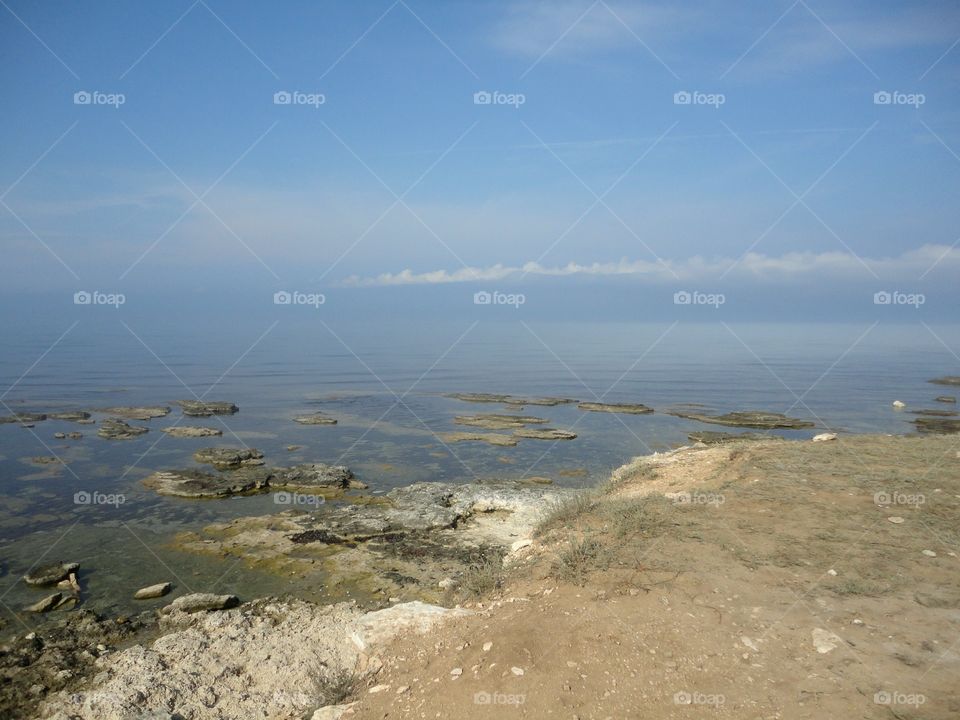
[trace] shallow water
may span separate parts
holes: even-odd
[[[0,412],[165,404],[199,395],[240,405],[239,414],[218,418],[182,418],[176,406],[166,418],[130,424],[149,426],[151,432],[130,441],[97,438],[95,426],[47,420],[30,429],[0,424],[0,539],[3,555],[0,600],[10,629],[36,620],[10,611],[40,597],[18,580],[37,560],[80,560],[87,605],[127,613],[135,606],[128,598],[137,587],[169,579],[183,589],[236,592],[245,597],[288,591],[304,597],[320,596],[322,589],[251,570],[233,559],[187,556],[168,547],[173,534],[229,518],[280,511],[271,494],[207,502],[160,497],[139,484],[153,470],[196,466],[190,455],[200,447],[243,444],[262,450],[271,465],[319,462],[347,464],[376,494],[417,480],[464,482],[479,478],[545,476],[564,486],[591,485],[631,457],[681,444],[691,430],[727,430],[658,413],[640,416],[582,412],[573,405],[524,408],[524,413],[550,419],[549,428],[574,429],[579,438],[566,442],[523,440],[514,448],[477,443],[443,444],[434,433],[472,429],[452,424],[455,415],[507,411],[500,405],[466,403],[442,396],[448,392],[490,392],[643,403],[660,411],[681,403],[700,403],[708,413],[757,408],[786,413],[839,431],[909,433],[913,416],[890,408],[896,398],[913,407],[948,407],[931,401],[936,395],[958,393],[925,381],[943,374],[960,374],[960,362],[945,346],[960,347],[958,326],[750,325],[519,323],[336,326],[302,320],[279,323],[254,345],[271,323],[243,328],[199,321],[183,325],[125,327],[118,322],[84,323],[44,355],[69,322],[56,331],[27,325],[7,330],[0,362],[0,388],[8,388]],[[177,423],[221,428],[223,437],[188,439],[168,437],[158,429]],[[122,505],[77,505],[73,498],[80,491],[124,495]],[[292,417],[319,410],[339,419],[337,426],[300,426]],[[56,454],[68,465],[31,465],[30,457]],[[54,432],[84,432],[82,441],[54,440]],[[784,437],[811,437],[818,430],[777,432]]]

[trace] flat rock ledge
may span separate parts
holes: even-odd
[[[239,411],[239,407],[233,403],[218,401],[186,400],[182,400],[175,403],[181,408],[182,412],[185,416],[196,417],[210,417],[216,415],[232,415]]]
[[[237,495],[265,492],[271,489],[290,489],[307,492],[367,488],[364,484],[355,478],[350,470],[343,466],[334,466],[318,463],[310,463],[286,468],[243,467],[219,473],[211,473],[196,469],[173,470],[156,472],[144,479],[143,484],[160,494],[188,498],[221,498]]]
[[[170,426],[172,427],[162,428],[161,431],[173,437],[184,438],[194,438],[203,437],[222,436],[223,432],[217,428],[213,428],[200,426]]]
[[[108,418],[103,421],[98,428],[97,436],[107,439],[132,439],[148,432],[148,428],[140,426],[131,426],[122,420],[115,418]]]
[[[918,417],[912,421],[918,432],[929,434],[949,434],[960,433],[960,419],[956,419],[936,417]]]
[[[196,461],[203,464],[209,464],[220,470],[235,469],[244,466],[258,466],[263,465],[263,453],[257,449],[249,448],[240,449],[223,447],[211,447],[198,450],[192,455]]]
[[[528,405],[541,406],[553,406],[577,402],[573,399],[550,397],[523,397],[501,394],[479,393],[450,393],[445,396],[466,402],[481,403],[496,403],[511,406],[524,406]]]
[[[418,602],[401,603],[379,611],[365,613],[349,602],[322,607],[305,601],[264,598],[224,611],[189,613],[173,607],[159,619],[162,635],[151,643],[139,644],[101,657],[96,664],[96,674],[82,689],[52,694],[40,706],[39,717],[43,720],[128,720],[132,718],[188,718],[195,720],[266,717],[265,711],[272,720],[303,720],[321,708],[341,701],[327,690],[340,678],[353,675],[360,684],[371,683],[382,665],[377,655],[397,634],[411,632],[426,633],[440,624],[472,613],[461,609],[448,609]]]
[[[649,414],[654,412],[653,408],[640,404],[606,403],[598,402],[582,402],[577,405],[578,409],[586,411],[632,414]]]
[[[131,420],[146,421],[156,418],[163,417],[169,414],[171,409],[165,406],[145,406],[141,407],[115,407],[105,408],[99,411],[105,414]]]
[[[681,410],[673,410],[666,413],[674,416],[706,423],[731,426],[767,429],[803,429],[816,427],[814,422],[788,417],[782,414],[762,411],[738,411],[716,416]]]
[[[945,376],[929,380],[928,382],[933,384],[953,386],[960,386],[960,376]]]
[[[312,414],[295,417],[294,422],[304,425],[337,425],[337,420],[322,413],[317,412]]]
[[[513,429],[521,429],[530,424],[547,424],[547,419],[531,416],[507,414],[477,414],[469,416],[457,416],[454,420],[455,424],[477,427],[494,430]]]

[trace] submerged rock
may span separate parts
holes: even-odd
[[[507,435],[492,433],[447,432],[439,434],[439,437],[442,441],[451,443],[473,441],[485,442],[497,446],[516,446],[518,442],[517,438]]]
[[[148,407],[131,407],[123,406],[121,407],[113,407],[102,409],[101,412],[110,415],[132,420],[145,421],[165,416],[170,413],[170,408],[164,406]]]
[[[240,603],[236,595],[218,595],[207,593],[192,593],[178,598],[168,605],[161,609],[161,613],[166,614],[177,612],[182,612],[190,614],[199,612],[224,610],[235,607]]]
[[[356,479],[351,471],[346,466],[333,466],[320,463],[308,463],[286,468],[274,468],[270,480],[270,487],[306,490],[316,488],[347,488],[364,489],[368,486]]]
[[[571,440],[576,439],[577,435],[573,432],[549,428],[523,428],[513,431],[513,437],[531,439],[554,440]]]
[[[921,409],[917,410],[908,411],[912,414],[923,416],[940,417],[953,417],[958,415],[957,411],[937,409]]]
[[[241,468],[231,472],[215,474],[193,469],[155,472],[143,480],[144,485],[162,495],[192,498],[221,498],[233,495],[265,491],[269,486],[270,473],[262,468]]]
[[[254,466],[263,465],[263,452],[252,448],[239,449],[220,447],[212,447],[198,450],[192,455],[197,462],[212,465],[216,468],[221,470],[238,468],[242,466]]]
[[[8,424],[13,423],[30,424],[46,420],[48,417],[45,413],[22,412],[17,412],[10,416],[0,416],[0,424]]]
[[[927,382],[940,385],[960,386],[960,376],[944,376],[943,377],[932,379]]]
[[[519,429],[531,424],[544,424],[549,421],[539,417],[505,414],[479,414],[470,416],[456,416],[453,423],[457,424],[497,430],[504,429]]]
[[[41,600],[25,608],[26,611],[37,613],[43,613],[48,612],[58,605],[63,598],[63,594],[58,592],[44,598]]]
[[[553,406],[575,402],[575,400],[564,398],[547,397],[533,398],[500,394],[480,393],[448,393],[447,397],[467,402],[482,403],[497,403],[518,406],[530,405],[543,406]]]
[[[912,421],[918,431],[922,433],[951,434],[960,432],[960,419],[953,419],[934,417],[918,417]]]
[[[577,407],[584,411],[617,413],[634,414],[646,414],[653,413],[654,410],[642,404],[627,404],[613,403],[591,402],[580,402]]]
[[[136,591],[133,595],[134,599],[152,599],[164,596],[170,592],[172,588],[172,583],[168,582],[161,583],[142,588]]]
[[[337,425],[337,420],[322,413],[317,412],[309,415],[299,416],[294,418],[294,422],[305,425]]]
[[[718,416],[712,416],[686,411],[673,410],[666,413],[674,416],[714,424],[742,427],[747,427],[767,429],[783,428],[790,429],[799,429],[816,427],[813,422],[788,417],[782,414],[760,411],[743,411],[733,412]]]
[[[30,462],[37,465],[57,464],[61,464],[64,462],[57,457],[51,456],[38,456],[30,458]]]
[[[76,421],[87,420],[91,418],[91,413],[84,411],[62,411],[60,412],[55,412],[47,414],[49,419],[53,419],[67,421]]]
[[[177,402],[181,408],[184,415],[194,417],[209,417],[215,415],[231,415],[236,413],[239,409],[237,405],[228,402],[214,401],[190,400],[182,400]]]
[[[956,404],[957,400],[955,396],[937,396],[934,400],[938,402],[945,403],[951,403]]]
[[[98,429],[98,436],[107,439],[131,439],[148,432],[149,428],[138,426],[132,426],[118,419],[112,418],[103,420]]]
[[[76,573],[79,569],[79,563],[72,562],[68,563],[57,562],[34,568],[22,577],[26,584],[33,586],[44,586],[53,585],[61,581],[68,579],[72,573]]]
[[[222,436],[223,432],[216,428],[197,426],[170,426],[172,427],[162,428],[161,431],[173,437],[184,438],[194,438],[216,436]]]
[[[743,440],[755,440],[778,439],[776,436],[772,437],[759,433],[731,433],[715,431],[695,431],[688,434],[688,439],[693,442],[703,443],[708,445]]]

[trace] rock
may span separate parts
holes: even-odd
[[[820,442],[833,441],[837,439],[837,433],[822,433],[813,437],[812,440],[814,442]]]
[[[75,571],[71,571],[66,579],[59,581],[56,585],[57,588],[70,590],[75,594],[79,594],[81,590]]]
[[[459,677],[463,674],[463,669],[458,667],[459,668],[454,668],[450,671],[450,675],[455,679]]]
[[[938,378],[927,381],[934,384],[956,386],[960,386],[960,376],[946,376]]]
[[[586,411],[631,414],[649,414],[654,412],[654,410],[642,404],[629,404],[613,403],[591,402],[582,402],[577,405],[578,409]]]
[[[454,424],[464,425],[496,430],[507,429],[521,429],[530,424],[544,424],[548,422],[546,419],[530,416],[503,414],[478,414],[470,416],[458,416],[454,418]]]
[[[518,440],[512,436],[492,433],[446,432],[439,435],[440,439],[444,442],[450,443],[475,441],[482,442],[497,446],[517,446]]]
[[[956,404],[957,400],[955,396],[937,396],[934,400],[938,402]]]
[[[960,432],[960,419],[953,419],[934,417],[918,417],[912,421],[919,433],[951,434]]]
[[[172,588],[172,583],[168,582],[161,583],[142,588],[138,590],[134,593],[134,599],[152,599],[161,597],[167,595]]]
[[[843,642],[842,638],[828,630],[817,628],[812,631],[812,636],[813,644],[817,652],[821,654],[826,654],[834,650],[837,646]]]
[[[896,409],[901,409],[907,406],[902,401],[896,400],[892,402],[892,407]]]
[[[923,416],[936,417],[954,417],[958,415],[958,411],[938,409],[919,409],[917,410],[908,411],[912,414]]]
[[[397,695],[404,694],[410,690],[410,686],[406,685],[404,685],[397,688],[396,693]]]
[[[23,578],[25,583],[32,586],[44,586],[53,585],[68,578],[72,573],[76,573],[79,569],[79,562],[63,563],[57,562],[31,569]]]
[[[162,428],[161,431],[173,437],[184,438],[191,438],[215,436],[222,436],[223,432],[216,428],[197,426],[170,426],[172,427]]]
[[[262,465],[263,452],[250,448],[240,449],[221,447],[211,447],[198,450],[192,455],[197,462],[211,465],[220,470],[234,469],[243,466],[255,466]]]
[[[46,416],[51,419],[66,421],[79,421],[91,419],[91,413],[84,411],[76,411],[63,411],[50,413]]]
[[[527,398],[508,395],[483,393],[450,393],[445,396],[467,402],[480,403],[497,403],[516,406],[532,405],[541,406],[553,406],[575,402],[573,399],[546,397],[540,398]]]
[[[922,551],[922,554],[928,557],[934,558],[937,557],[937,553],[934,551],[927,549],[926,549]]]
[[[64,597],[56,603],[53,609],[58,611],[61,610],[70,610],[76,607],[79,603],[79,597],[76,595],[69,595]]]
[[[107,439],[131,439],[148,432],[148,428],[139,426],[131,426],[121,420],[113,418],[110,418],[103,421],[98,428],[98,436]]]
[[[63,463],[59,458],[51,456],[38,456],[30,458],[30,463],[37,465],[59,464]]]
[[[370,688],[368,691],[369,694],[375,694],[386,691],[390,689],[390,684],[379,684]]]
[[[176,612],[182,612],[190,614],[199,612],[224,610],[235,607],[240,603],[236,595],[218,595],[207,593],[195,593],[182,596],[160,610],[161,614],[170,614]]]
[[[192,498],[221,498],[239,494],[265,491],[270,485],[270,472],[261,468],[241,468],[229,473],[221,474],[214,474],[192,469],[172,471],[162,471],[154,473],[143,480],[144,485],[162,495]]]
[[[693,442],[703,443],[708,445],[717,444],[743,440],[762,440],[779,439],[779,436],[770,436],[759,433],[732,433],[713,431],[696,431],[688,434],[688,439]]]
[[[338,421],[322,413],[317,412],[309,415],[299,416],[294,418],[294,422],[305,425],[336,425]]]
[[[782,414],[760,411],[743,411],[733,412],[718,416],[711,416],[693,412],[674,410],[667,413],[677,417],[695,420],[707,423],[743,427],[770,429],[782,428],[789,429],[801,429],[814,427],[815,423],[807,421],[788,417]]]
[[[170,413],[170,408],[165,406],[151,407],[124,407],[113,407],[100,410],[100,412],[113,416],[131,420],[145,421],[165,416]]]
[[[240,409],[236,405],[228,402],[191,400],[183,400],[176,403],[180,406],[184,415],[194,417],[209,417],[215,415],[231,415],[236,413]]]
[[[450,590],[454,589],[460,585],[456,580],[448,577],[440,580],[438,583],[438,588],[445,590]]]
[[[10,416],[4,416],[0,417],[0,424],[10,424],[14,423],[29,424],[46,420],[48,416],[44,413],[22,412],[17,412]]]
[[[270,481],[270,487],[306,490],[320,488],[344,488],[365,489],[367,485],[356,479],[351,471],[346,466],[333,466],[320,463],[308,463],[286,468],[275,468]]]
[[[67,439],[78,440],[83,438],[83,434],[79,432],[74,431],[66,433]]]
[[[457,608],[449,609],[417,601],[399,604],[363,615],[356,621],[356,628],[350,638],[360,651],[364,651],[373,646],[383,646],[399,634],[408,632],[425,633],[447,619],[473,615],[471,611]]]
[[[43,613],[48,612],[60,603],[63,597],[62,593],[58,592],[48,596],[41,600],[25,608],[26,611],[37,613]]]
[[[310,716],[310,720],[341,720],[345,713],[352,709],[353,703],[326,706],[319,708]]]
[[[53,435],[54,439],[66,439],[66,434],[62,432],[58,432]]]
[[[571,440],[576,439],[577,435],[572,432],[550,428],[524,428],[515,430],[512,435],[515,437],[529,439],[558,440]]]
[[[488,652],[492,649],[493,645],[493,643],[494,642],[488,641],[483,644],[482,649],[483,652]]]
[[[295,445],[291,444],[292,445],[287,445],[285,449],[288,451],[292,452],[297,450],[302,449],[303,446],[299,445]]]
[[[904,518],[897,516],[892,516],[887,518],[888,521],[894,524],[900,524],[904,523]]]
[[[522,668],[514,666],[515,667],[511,667],[511,673],[515,676],[522,676],[526,673],[525,672]]]
[[[522,549],[532,546],[532,540],[528,539],[520,539],[512,543],[510,547],[510,552],[515,553]]]

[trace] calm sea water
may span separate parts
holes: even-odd
[[[572,405],[526,408],[523,412],[550,419],[549,427],[575,430],[579,438],[568,442],[523,440],[513,448],[474,443],[443,444],[435,434],[464,428],[453,424],[454,415],[502,411],[501,406],[470,404],[444,397],[449,392],[489,392],[643,403],[660,410],[684,403],[699,403],[707,413],[755,408],[786,413],[841,432],[910,433],[912,415],[890,409],[895,398],[915,407],[933,407],[932,397],[950,390],[926,382],[937,375],[960,374],[959,326],[515,323],[339,323],[302,320],[215,322],[177,318],[164,325],[111,321],[78,324],[50,349],[73,320],[34,327],[24,319],[6,331],[0,361],[0,393],[10,410],[96,409],[119,405],[165,404],[198,396],[237,403],[241,412],[221,419],[186,419],[183,424],[220,427],[223,438],[176,439],[158,431],[178,420],[180,412],[144,423],[151,431],[135,440],[111,441],[96,437],[96,426],[46,420],[30,429],[0,424],[0,545],[3,557],[0,598],[8,630],[20,626],[11,611],[37,598],[18,579],[37,559],[81,561],[91,606],[116,610],[130,609],[129,595],[139,586],[178,576],[197,589],[239,592],[245,596],[288,590],[308,598],[320,590],[251,571],[233,561],[187,556],[168,547],[173,534],[227,518],[281,511],[269,495],[217,501],[193,501],[160,497],[140,486],[142,478],[154,470],[196,466],[190,455],[201,446],[246,444],[264,451],[268,465],[320,462],[347,464],[375,493],[420,480],[464,482],[480,478],[550,477],[557,485],[580,486],[594,483],[631,457],[683,444],[690,430],[722,429],[658,413],[641,416],[584,413]],[[76,505],[78,491],[124,495],[119,506]],[[339,419],[337,426],[298,426],[293,416],[320,410]],[[35,466],[30,457],[57,454],[67,466]],[[54,432],[83,431],[82,441],[54,440]],[[786,437],[809,437],[819,430],[778,433]]]

